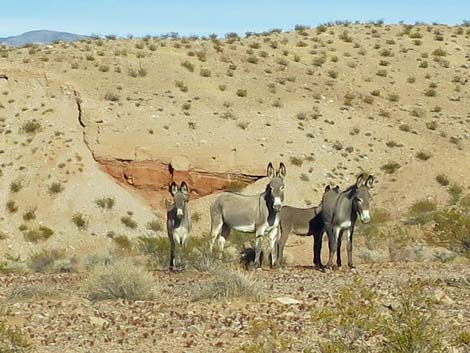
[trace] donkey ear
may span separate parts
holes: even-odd
[[[359,175],[356,181],[356,187],[360,187],[362,184],[364,180],[364,177],[362,173],[361,175]]]
[[[286,176],[286,168],[284,164],[284,163],[281,162],[279,167],[278,174],[279,177],[284,180]]]
[[[267,175],[271,180],[275,175],[275,171],[272,165],[272,163],[269,163],[267,167]]]
[[[170,186],[170,192],[173,196],[177,193],[178,189],[178,187],[176,183],[175,182],[171,182],[173,183]]]
[[[370,174],[365,183],[365,184],[367,188],[372,188],[374,180],[374,177],[371,175]]]
[[[182,193],[187,194],[189,191],[189,189],[186,183],[183,181],[181,184],[180,188],[181,192],[184,192]]]
[[[327,192],[331,190],[331,186],[329,185],[327,185],[324,190],[324,192]]]

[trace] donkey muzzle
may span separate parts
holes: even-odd
[[[177,218],[181,219],[182,218],[184,214],[182,209],[177,209],[176,214]]]
[[[362,222],[367,224],[368,223],[369,223],[371,219],[370,215],[369,210],[363,210],[360,214],[360,218]]]
[[[279,211],[281,209],[282,203],[281,199],[279,197],[275,197],[274,199],[273,206],[274,210]]]

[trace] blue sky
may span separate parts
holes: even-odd
[[[470,0],[448,0],[444,1],[424,0],[397,0],[393,1],[379,0],[309,0],[296,0],[274,1],[262,0],[216,1],[211,0],[189,1],[174,0],[170,1],[133,0],[0,0],[0,36],[16,35],[33,29],[47,29],[86,34],[109,34],[126,35],[130,33],[139,36],[148,34],[153,35],[174,31],[184,35],[236,32],[243,34],[247,31],[262,31],[274,28],[291,29],[295,24],[316,25],[320,23],[337,20],[364,21],[382,19],[389,23],[395,23],[403,20],[409,24],[418,21],[456,24],[470,18]]]

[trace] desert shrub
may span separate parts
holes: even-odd
[[[39,284],[31,284],[29,285],[23,285],[14,287],[8,292],[7,297],[9,301],[36,300],[34,301],[41,300],[51,298],[57,294],[55,288],[51,288],[51,285]]]
[[[361,283],[359,279],[355,279],[353,285],[341,288],[336,295],[335,306],[318,307],[312,311],[312,319],[315,323],[320,325],[320,334],[326,338],[318,343],[318,350],[310,350],[328,353],[341,353],[345,352],[360,353],[370,352],[370,341],[376,342],[380,351],[385,353],[434,352],[445,352],[443,333],[440,329],[439,321],[434,308],[434,303],[429,295],[429,291],[422,282],[406,283],[400,287],[397,305],[390,309],[381,302],[381,296]]]
[[[387,74],[387,70],[383,69],[381,69],[377,71],[376,75],[382,77],[386,77],[388,73]]]
[[[36,209],[37,208],[33,208],[27,211],[23,214],[23,220],[26,221],[30,221],[36,219],[36,213],[35,215]]]
[[[444,174],[440,174],[436,176],[436,180],[440,185],[445,186],[449,185],[450,182],[448,177]]]
[[[8,200],[6,204],[6,209],[7,209],[9,213],[16,213],[18,210],[18,206],[17,206],[15,201],[13,200]]]
[[[250,57],[247,57],[246,61],[249,63],[253,64],[257,64],[259,60],[256,56],[252,55],[248,56]]]
[[[104,99],[108,101],[114,102],[118,102],[120,99],[119,95],[115,93],[109,92],[105,94]]]
[[[23,123],[20,129],[21,132],[29,134],[33,134],[39,132],[41,129],[41,125],[37,120],[33,119]]]
[[[291,336],[289,336],[287,332],[283,331],[279,324],[272,320],[266,319],[267,320],[257,319],[251,321],[250,324],[248,333],[250,338],[247,342],[242,344],[236,352],[245,353],[266,353],[270,352],[283,353],[293,352],[293,340]],[[308,348],[302,352],[309,353]]]
[[[210,299],[222,300],[223,299],[243,298],[250,299],[259,300],[261,296],[261,291],[253,278],[242,273],[233,271],[228,269],[221,269],[214,273],[214,278],[211,280],[198,286],[192,293],[192,299],[195,301]]]
[[[398,102],[400,97],[398,96],[400,95],[396,94],[392,93],[387,96],[387,99],[391,102]]]
[[[423,151],[419,151],[418,153],[417,151],[416,157],[421,160],[425,161],[429,159],[432,155],[430,153]]]
[[[130,258],[125,258],[108,265],[100,265],[95,267],[90,275],[86,280],[84,284],[84,289],[87,296],[90,300],[95,301],[111,299],[113,300],[122,299],[129,301],[148,300],[154,298],[154,292],[152,287],[154,282],[152,275],[140,267],[136,266]]]
[[[60,261],[65,259],[65,251],[56,249],[51,250],[43,250],[32,255],[28,260],[28,268],[36,272],[45,272],[54,270],[56,267],[56,263]]]
[[[380,91],[378,90],[373,90],[371,93],[372,96],[379,97],[380,95]]]
[[[211,70],[205,68],[201,68],[200,73],[201,76],[204,77],[210,77],[211,75]]]
[[[48,227],[43,225],[42,225],[35,229],[31,229],[25,232],[24,235],[24,239],[29,242],[36,243],[40,241],[44,241],[50,238],[54,233],[54,231]]]
[[[76,212],[72,217],[72,221],[76,226],[79,230],[84,230],[87,228],[88,224],[88,222],[84,215],[82,213]]]
[[[48,188],[48,192],[51,194],[57,194],[61,193],[64,189],[63,185],[61,183],[57,182],[54,182],[50,184]]]
[[[186,60],[181,63],[181,67],[182,66],[188,70],[188,71],[193,72],[194,72],[194,64],[193,64],[190,62]]]
[[[424,93],[425,96],[430,97],[435,97],[437,94],[436,90],[435,90],[431,88],[430,89],[426,89]]]
[[[459,185],[455,183],[449,187],[448,192],[450,196],[449,204],[452,205],[453,205],[457,204],[462,194],[463,190],[463,188]]]
[[[333,79],[336,79],[338,76],[338,71],[334,70],[329,70],[328,72],[328,76]]]
[[[115,203],[115,198],[113,197],[104,197],[96,199],[95,200],[95,204],[100,208],[103,210],[110,210],[114,207]]]
[[[426,124],[426,128],[430,129],[428,130],[433,130],[433,131],[437,129],[438,127],[438,123],[435,121],[430,121],[432,122],[427,122]]]
[[[159,219],[155,219],[151,221],[150,221],[146,224],[146,228],[156,233],[163,231],[163,228],[162,223]]]
[[[237,125],[237,126],[243,130],[246,130],[249,126],[250,122],[246,121],[240,121],[242,122],[238,122]]]
[[[373,97],[368,95],[369,96],[364,96],[363,98],[363,102],[367,104],[372,104],[374,103],[374,99]]]
[[[236,94],[237,96],[242,97],[246,97],[247,95],[247,90],[245,89],[237,89]]]
[[[137,227],[137,222],[134,220],[133,220],[131,216],[127,215],[122,217],[121,218],[121,222],[127,227],[132,229],[136,229]]]
[[[409,210],[409,215],[412,216],[418,216],[424,213],[427,213],[432,212],[436,210],[436,203],[433,201],[425,199],[417,201],[413,203]]]
[[[113,242],[117,249],[120,253],[131,253],[133,249],[133,247],[132,243],[129,238],[125,235],[118,235],[112,237]]]
[[[411,127],[407,124],[403,124],[399,126],[399,128],[400,130],[405,132],[409,132],[411,131]]]
[[[104,72],[108,72],[110,68],[108,67],[110,66],[104,65],[100,65],[99,67],[99,71]]]
[[[291,156],[289,159],[290,163],[293,165],[297,166],[301,166],[303,163],[303,159],[295,156]]]
[[[449,209],[437,211],[433,216],[433,221],[435,222],[434,231],[428,234],[428,239],[431,243],[443,246],[464,256],[470,257],[470,217],[468,212],[460,210],[456,208],[449,208]]]
[[[401,166],[399,163],[395,162],[390,162],[385,164],[380,167],[381,170],[388,174],[392,174],[396,172]]]
[[[19,328],[15,327],[10,327],[7,322],[5,313],[1,313],[0,320],[0,352],[5,353],[23,353],[31,351],[31,345],[24,334]]]

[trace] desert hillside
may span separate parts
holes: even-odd
[[[453,352],[465,352],[470,342],[468,330],[469,304],[468,279],[470,188],[470,113],[469,108],[470,26],[356,24],[342,23],[311,28],[300,26],[289,32],[274,30],[241,38],[235,34],[206,38],[152,37],[119,39],[114,36],[41,46],[0,47],[0,272],[0,299],[8,304],[10,324],[18,326],[37,351],[100,351],[109,346],[115,351],[153,351],[154,347],[173,346],[168,352],[214,352],[269,352],[327,352],[378,351],[389,342],[401,342],[400,313],[424,323],[422,336],[409,338],[429,352],[451,347]],[[353,253],[359,270],[321,273],[306,267],[312,263],[312,239],[290,236],[286,251],[287,268],[239,274],[237,253],[248,245],[252,236],[233,236],[221,261],[206,254],[210,202],[223,189],[251,194],[264,190],[267,163],[287,165],[286,204],[304,208],[319,204],[325,185],[350,186],[361,172],[375,175],[371,204],[372,223],[357,229]],[[167,273],[169,250],[165,227],[165,210],[170,200],[168,184],[185,180],[189,186],[193,232],[189,249],[184,254],[190,265],[181,273]],[[106,295],[104,278],[122,279],[125,293]],[[371,316],[378,328],[386,322],[391,329],[378,336],[375,326],[359,326]],[[360,328],[347,343],[340,337],[351,325]],[[450,327],[444,334],[433,329],[441,319]],[[268,339],[258,342],[260,332],[270,332]],[[433,316],[422,316],[422,304]],[[336,316],[352,321],[337,322]]]
[[[2,49],[0,62],[4,78],[0,79],[2,175],[2,203],[15,202],[16,212],[0,207],[2,230],[8,233],[7,243],[21,238],[17,227],[42,223],[75,242],[92,234],[98,239],[108,232],[124,233],[130,236],[144,232],[146,224],[163,213],[169,181],[186,179],[193,191],[191,209],[201,215],[198,231],[208,231],[207,211],[211,196],[203,197],[222,189],[238,189],[264,176],[266,163],[284,161],[288,167],[286,203],[300,207],[317,204],[326,183],[347,187],[362,170],[376,177],[373,206],[384,209],[396,219],[403,216],[414,201],[428,199],[444,205],[450,196],[434,177],[444,174],[467,191],[469,176],[469,112],[464,102],[468,101],[469,32],[466,27],[387,25],[322,26],[312,29],[300,27],[286,34],[275,30],[242,38],[230,34],[224,39],[177,38],[93,39],[72,43]],[[87,232],[78,231],[71,220],[74,214],[84,215]],[[112,198],[116,206],[106,212],[94,202],[101,198]],[[121,217],[134,217],[137,225],[132,229],[122,224]],[[23,213],[35,209],[36,219],[25,222]],[[260,191],[266,183],[261,180],[245,192]],[[16,182],[22,184],[20,190],[13,192],[10,185]],[[58,193],[48,191],[53,183],[60,184]]]

